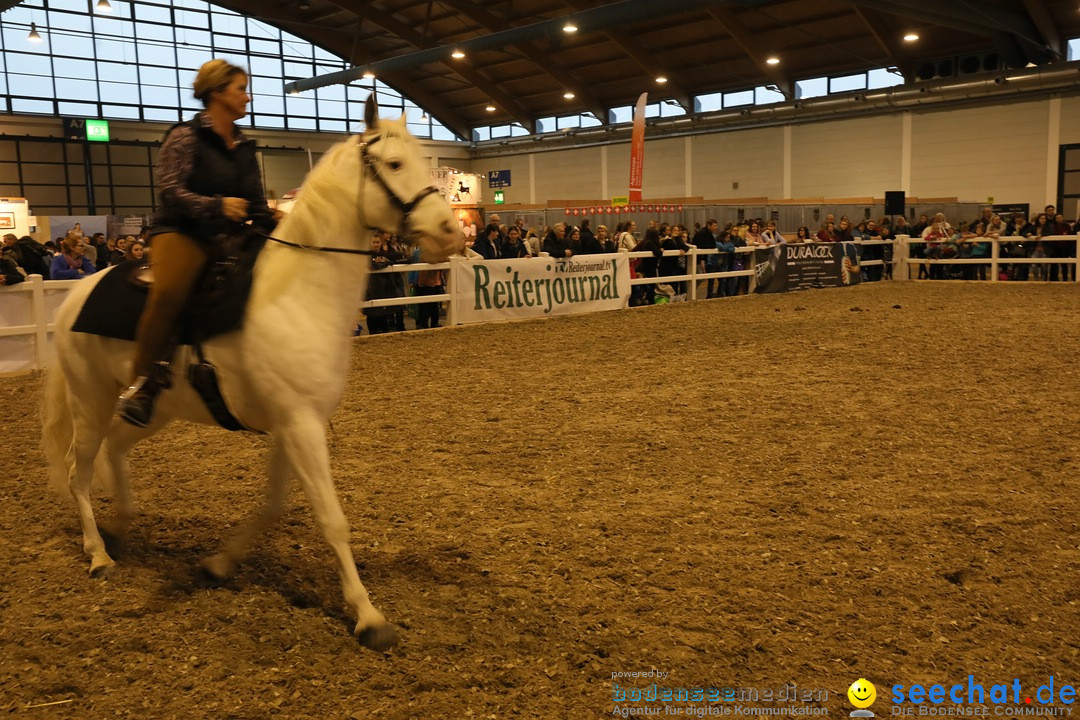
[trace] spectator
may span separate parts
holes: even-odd
[[[85,244],[80,236],[69,235],[62,242],[63,253],[53,259],[50,277],[55,280],[70,279],[78,279],[95,273],[96,269],[84,255]]]
[[[761,225],[755,220],[750,222],[749,228],[744,237],[747,246],[756,246],[766,244],[761,234]]]
[[[822,225],[815,238],[820,242],[837,242],[837,236],[833,222],[827,219]]]
[[[636,231],[636,223],[633,221],[627,221],[622,227],[622,232],[617,231],[616,245],[619,252],[631,252],[637,243],[634,234]]]
[[[416,296],[429,296],[440,295],[445,292],[445,272],[441,270],[422,270],[409,273],[409,280]],[[417,314],[416,327],[420,329],[439,328],[440,302],[420,303],[417,307]],[[420,247],[416,246],[412,257],[414,262],[420,262]],[[520,229],[513,225],[509,231],[520,233]]]
[[[714,219],[708,219],[704,227],[697,231],[692,239],[691,244],[702,250],[716,250],[719,235],[718,228],[718,222]],[[701,264],[701,269],[708,273],[719,272],[721,256],[717,254],[705,255]],[[706,281],[706,297],[709,299],[721,296],[720,287],[724,280],[718,278],[711,278]]]
[[[4,255],[22,269],[26,275],[39,274],[46,280],[50,279],[50,269],[53,253],[47,248],[39,244],[27,235],[19,238],[10,233],[3,236]]]
[[[614,240],[608,235],[608,228],[602,224],[597,226],[596,235],[596,239],[603,253],[613,253],[617,251]]]
[[[936,213],[932,222],[924,229],[921,236],[926,242],[926,257],[933,260],[941,259],[943,252],[943,243],[950,239],[953,233],[952,226],[948,224],[943,213]],[[929,279],[943,279],[944,275],[943,266],[938,264],[931,264],[929,270]]]
[[[1061,213],[1055,213],[1049,223],[1049,232],[1044,234],[1061,235],[1073,235],[1073,227],[1066,221]],[[1070,255],[1070,248],[1075,252],[1075,242],[1055,242],[1047,243],[1047,253],[1049,257],[1060,259],[1067,259]],[[1049,281],[1067,280],[1070,278],[1070,266],[1059,263],[1050,264]]]
[[[125,260],[142,262],[145,252],[145,244],[138,240],[136,240],[128,245],[125,254]]]
[[[561,222],[555,224],[545,238],[543,244],[543,251],[553,258],[572,257],[573,251],[570,243],[566,236],[566,224]]]
[[[910,236],[912,234],[912,229],[908,224],[905,217],[902,215],[897,215],[892,225],[893,237],[906,234]]]
[[[6,246],[3,253],[0,257],[0,285],[7,286],[15,285],[24,281],[26,276],[24,272],[17,264],[13,258],[13,254],[7,252]]]
[[[135,242],[135,238],[131,236],[117,239],[115,250],[111,254],[109,258],[109,266],[117,265],[125,261],[127,244]]]
[[[498,226],[493,223],[486,225],[484,230],[479,236],[473,247],[474,251],[480,254],[483,258],[489,260],[499,258],[500,234]]]
[[[111,251],[108,246],[104,233],[95,233],[92,237],[90,245],[87,249],[87,255],[95,265],[96,269],[100,271],[106,267]],[[93,247],[94,251],[91,258],[90,247]]]
[[[664,256],[659,260],[658,272],[660,276],[668,277],[679,276],[685,274],[685,256],[689,248],[682,235],[681,229],[677,227],[670,228],[671,233],[661,240],[661,251],[678,251],[678,256]],[[675,294],[671,301],[676,302],[686,301],[686,281],[678,281],[671,284]]]
[[[404,292],[399,289],[395,280],[397,273],[380,273],[369,275],[366,299],[371,300],[391,298],[404,296]],[[371,242],[371,270],[383,270],[396,263],[400,258],[395,255],[387,241],[388,232],[377,232]],[[395,312],[395,306],[365,308],[364,313],[367,318],[369,333],[373,335],[390,332],[390,324]]]
[[[530,257],[538,257],[542,248],[542,243],[538,229],[535,227],[530,227],[525,237],[524,243],[527,249]]]
[[[807,243],[814,242],[815,238],[811,234],[807,226],[799,226],[797,230],[794,242],[799,243]]]
[[[914,238],[921,237],[926,228],[930,225],[929,218],[925,213],[919,216],[919,221],[910,227],[909,235]]]
[[[528,249],[522,241],[520,228],[515,225],[508,228],[505,241],[501,250],[501,256],[508,258],[514,258],[529,257],[530,253]]]
[[[581,229],[575,228],[574,233],[571,238],[572,245],[575,255],[591,255],[603,253],[603,249],[592,232],[588,230],[587,226],[588,220],[583,220]]]
[[[633,248],[632,252],[652,252],[652,257],[641,258],[638,267],[638,273],[641,277],[652,278],[657,277],[658,264],[662,253],[660,242],[660,234],[658,228],[650,227],[646,230],[643,240]],[[655,301],[655,284],[645,284],[632,287],[630,305],[652,305]]]
[[[768,245],[773,245],[787,242],[784,237],[777,229],[776,222],[770,219],[766,224],[765,229],[761,234],[762,240]]]
[[[850,222],[846,216],[841,218],[838,226],[835,231],[835,238],[837,242],[851,242],[854,238]]]

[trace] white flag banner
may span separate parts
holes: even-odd
[[[623,254],[606,254],[557,259],[547,257],[482,261],[462,261],[453,263],[456,312],[456,321],[460,323],[476,323],[504,319],[542,317],[628,308],[630,293],[630,260]]]

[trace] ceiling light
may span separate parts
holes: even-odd
[[[495,112],[496,108],[493,104],[488,104],[485,108],[487,112]]]
[[[27,37],[27,40],[33,42],[42,42],[42,36],[38,33],[35,22],[31,23],[30,31]]]
[[[430,119],[426,112],[423,112],[420,118],[421,123],[422,122],[426,122]]]
[[[308,11],[310,8],[310,3],[305,0],[301,0],[298,4],[298,9],[302,11]]]
[[[451,54],[451,57],[455,59],[462,59],[465,57],[465,53],[459,49],[455,49]]]
[[[661,75],[655,78],[655,82],[659,84],[663,84],[667,82],[668,80],[666,76]]]
[[[574,92],[569,91],[565,91],[563,97],[566,99],[573,99],[575,96]]]
[[[370,70],[366,69],[362,75],[363,79],[368,80],[373,80],[375,77],[374,73]]]
[[[95,8],[97,12],[112,12],[112,7],[108,0],[98,0]]]
[[[577,32],[578,28],[575,23],[571,21],[567,21],[563,28],[565,33],[572,33]]]
[[[299,89],[297,87],[293,86],[293,87],[289,88],[287,92],[288,95],[293,96],[299,95],[300,93]]]
[[[904,41],[909,42],[913,42],[919,40],[919,35],[913,32],[909,32],[903,36]]]
[[[766,59],[766,64],[771,65],[777,65],[780,63],[780,59],[774,56]]]

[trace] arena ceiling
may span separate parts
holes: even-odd
[[[590,112],[606,123],[608,108],[631,105],[644,89],[652,100],[671,99],[692,113],[695,95],[772,85],[793,98],[795,80],[893,66],[907,81],[1043,64],[1066,59],[1066,39],[1080,36],[1080,3],[1074,0],[524,0],[213,0],[218,4],[300,36],[362,68],[371,68],[380,79],[420,105],[451,130],[468,139],[472,127],[516,122],[533,132],[536,118]],[[568,18],[580,28],[572,35],[562,30]],[[452,49],[464,50],[464,59],[451,58]],[[911,31],[920,37],[912,43],[902,38]],[[0,1],[0,9],[17,4]]]

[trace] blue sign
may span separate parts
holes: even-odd
[[[490,188],[503,188],[511,186],[511,170],[496,170],[488,172],[488,182]]]

